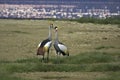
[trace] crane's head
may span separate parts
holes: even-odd
[[[56,32],[58,28],[58,27],[56,25],[54,28]]]
[[[50,24],[50,28],[53,28],[53,24],[51,22]]]

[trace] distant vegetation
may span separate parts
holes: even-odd
[[[80,23],[89,23],[102,24],[120,24],[120,16],[116,16],[112,17],[109,17],[105,19],[96,18],[92,17],[84,17],[77,19],[47,19],[50,20],[54,20],[52,21],[59,20],[63,20],[72,21],[76,21]]]
[[[89,23],[102,24],[119,24],[120,26],[120,16],[112,16],[114,17],[109,17],[104,19],[102,18],[103,19],[91,17],[84,17],[76,19],[63,19],[49,18],[1,18],[4,19],[12,19],[25,20],[44,20],[57,21],[55,20],[62,21],[75,21],[81,23]]]
[[[82,23],[91,23],[104,24],[120,24],[120,16],[115,16],[117,17],[110,17],[105,19],[91,18],[84,18],[76,19],[75,21]]]

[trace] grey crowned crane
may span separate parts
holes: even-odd
[[[55,27],[55,38],[54,47],[56,51],[57,56],[58,58],[61,53],[64,57],[65,55],[69,56],[69,52],[66,46],[58,40],[58,29],[59,28]]]
[[[49,54],[50,48],[52,44],[52,35],[51,31],[53,27],[53,24],[50,24],[49,29],[49,33],[48,38],[39,43],[37,51],[37,55],[42,55],[43,56],[42,61],[44,61],[44,56],[46,52],[47,54],[47,61],[49,61]]]

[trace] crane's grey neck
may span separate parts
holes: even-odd
[[[52,40],[52,36],[51,29],[52,31],[51,27],[52,27],[50,24],[49,29],[49,33],[48,37],[51,41]]]
[[[55,40],[58,41],[58,33],[56,29],[55,32]]]

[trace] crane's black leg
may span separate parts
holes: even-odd
[[[47,63],[49,60],[49,50],[47,53]]]
[[[44,60],[44,54],[43,57],[41,60],[42,63]]]
[[[57,64],[61,63],[60,62],[60,55],[58,51],[57,56]]]

